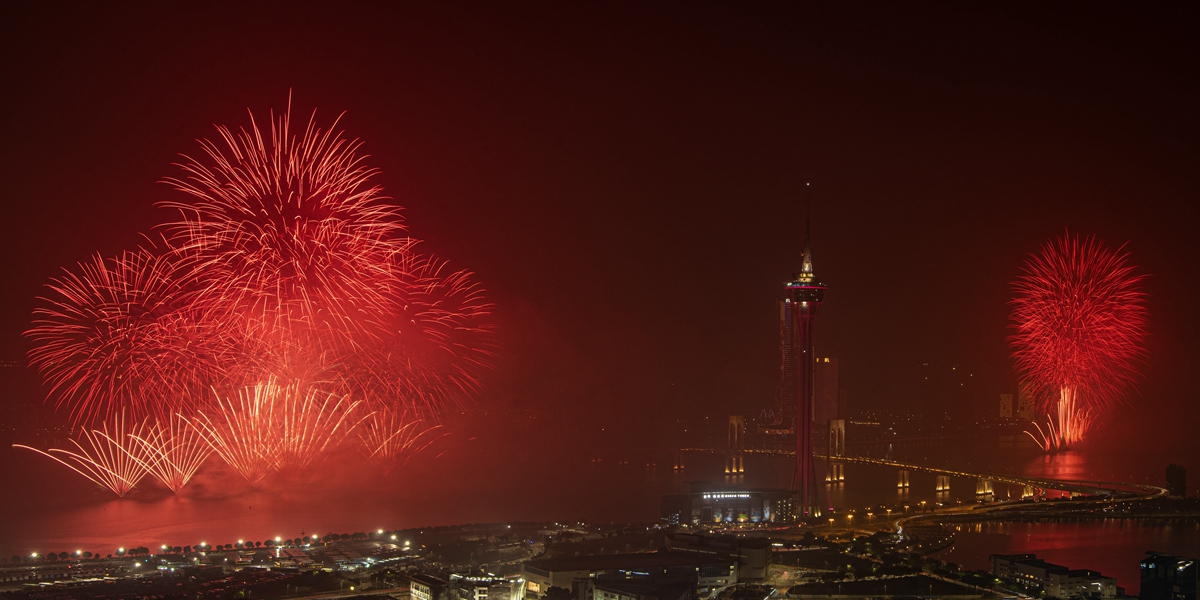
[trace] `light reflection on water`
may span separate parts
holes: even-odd
[[[364,464],[361,455],[346,455],[300,474],[273,474],[256,486],[247,485],[213,457],[181,495],[172,495],[148,482],[124,499],[118,499],[35,454],[0,447],[0,481],[9,483],[0,492],[0,555],[78,549],[107,554],[118,546],[215,543],[308,535],[476,522],[569,520],[655,522],[659,517],[660,495],[688,490],[692,482],[705,481],[720,485],[780,488],[789,485],[793,467],[789,458],[748,453],[744,475],[726,476],[724,454],[576,449],[551,453],[536,451],[536,444],[514,443],[482,435],[450,443],[444,452],[418,458],[387,476]],[[948,558],[986,569],[987,553],[1031,551],[1073,567],[1110,571],[1129,589],[1137,588],[1126,567],[1097,559],[1109,548],[1134,566],[1145,549],[1170,549],[1182,541],[1199,548],[1197,530],[1101,521],[1097,522],[1033,524],[988,524],[963,535]],[[1035,476],[1136,481],[1159,481],[1120,451],[1091,448],[1046,456],[992,448],[956,448],[940,466]],[[895,469],[847,463],[845,483],[818,485],[821,503],[834,509],[974,500],[975,480],[953,478],[950,492],[935,493],[935,474],[912,472],[909,489],[898,489]],[[933,451],[923,447],[918,455],[897,454],[896,459],[935,464]],[[997,497],[1019,497],[1022,490],[997,484]],[[1099,473],[1089,460],[1108,469]]]
[[[962,525],[956,533],[954,547],[934,555],[940,559],[958,563],[972,570],[990,570],[989,554],[1036,553],[1042,560],[1076,569],[1089,569],[1117,579],[1117,584],[1125,588],[1128,595],[1137,595],[1140,577],[1139,564],[1146,549],[1195,556],[1200,550],[1200,523],[1162,524],[1148,524],[1130,519],[1098,519],[1085,521],[1051,522],[1003,522]]]

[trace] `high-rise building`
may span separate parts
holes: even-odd
[[[793,279],[785,283],[786,298],[781,305],[781,344],[784,358],[783,371],[786,392],[794,393],[796,446],[796,463],[792,486],[798,496],[795,508],[798,516],[807,516],[816,509],[816,477],[813,459],[813,424],[816,363],[813,342],[815,321],[827,287],[815,277],[809,237],[807,233],[800,274],[793,274]]]
[[[815,359],[814,386],[813,419],[819,429],[823,430],[828,427],[829,421],[846,417],[840,413],[839,398],[838,361],[837,357],[818,357]]]
[[[1182,465],[1170,464],[1166,470],[1166,482],[1169,496],[1186,497],[1186,470]]]
[[[1017,418],[1025,420],[1033,420],[1035,416],[1034,409],[1034,399],[1031,392],[1031,386],[1025,382],[1018,382],[1018,391]]]
[[[1010,419],[1014,417],[1013,408],[1013,394],[1000,394],[999,417],[1003,419]]]

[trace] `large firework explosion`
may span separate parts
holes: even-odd
[[[27,335],[35,342],[29,356],[51,389],[49,397],[84,433],[77,452],[50,451],[83,466],[90,478],[122,495],[148,472],[178,492],[210,453],[216,453],[251,482],[272,470],[305,467],[346,440],[359,440],[371,460],[394,460],[420,448],[447,409],[461,405],[480,389],[478,377],[493,357],[491,308],[469,272],[449,270],[444,262],[419,251],[417,240],[409,236],[396,206],[370,180],[377,171],[364,165],[358,142],[317,127],[312,116],[302,132],[291,131],[291,107],[262,130],[251,114],[249,129],[218,127],[219,141],[202,140],[203,160],[184,156],[181,175],[164,180],[183,197],[161,204],[179,215],[161,228],[161,242],[112,258],[96,257],[52,281]],[[136,425],[126,432],[125,415]],[[364,434],[350,436],[364,422]]]
[[[1135,364],[1142,354],[1147,322],[1144,292],[1140,289],[1144,276],[1135,274],[1122,249],[1111,250],[1095,239],[1065,234],[1047,243],[1040,254],[1031,256],[1014,285],[1012,325],[1016,332],[1010,339],[1018,372],[1041,407],[1050,417],[1046,427],[1031,435],[1047,451],[1062,449],[1083,439],[1099,412],[1119,401],[1124,390],[1136,379]]]

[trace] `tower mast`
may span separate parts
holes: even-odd
[[[786,297],[784,311],[785,323],[792,345],[790,358],[793,363],[791,371],[794,375],[797,407],[795,419],[796,445],[796,464],[791,488],[797,493],[797,516],[804,517],[811,515],[816,508],[816,476],[813,458],[813,421],[815,356],[813,346],[813,335],[816,319],[827,288],[815,277],[811,248],[811,220],[806,214],[806,235],[801,271],[785,284]]]

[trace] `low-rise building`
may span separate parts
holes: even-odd
[[[412,600],[450,600],[449,589],[449,582],[443,579],[427,574],[415,574],[410,576],[410,593]]]
[[[697,594],[695,587],[688,582],[681,582],[673,583],[667,582],[657,583],[640,579],[622,579],[602,577],[588,580],[585,592],[581,597],[587,600],[696,600]]]
[[[1050,563],[1037,558],[1035,554],[994,555],[990,556],[993,568],[992,572],[994,576],[1013,580],[1042,588],[1048,596],[1060,598],[1077,598],[1082,597],[1117,598],[1118,589],[1114,578],[1104,576],[1098,572],[1085,569],[1072,570],[1067,567]]]
[[[661,501],[661,521],[667,525],[695,525],[721,523],[786,523],[794,520],[793,509],[794,493],[786,490],[735,490],[710,488],[684,493],[663,495]]]
[[[607,581],[623,579],[663,584],[686,582],[698,593],[702,594],[737,583],[737,559],[693,553],[670,552],[584,556],[543,559],[522,564],[521,576],[525,581],[526,596],[531,599],[540,598],[551,586],[570,590],[578,600],[590,600],[586,597],[589,580],[601,578]]]
[[[761,580],[765,577],[770,555],[770,544],[765,538],[748,538],[732,536],[715,536],[684,533],[676,533],[667,537],[666,544],[669,551],[688,552],[710,555],[725,559],[737,560],[738,566],[738,581],[743,583]]]
[[[524,600],[525,582],[523,578],[488,577],[469,576],[454,574],[450,576],[451,600]]]

